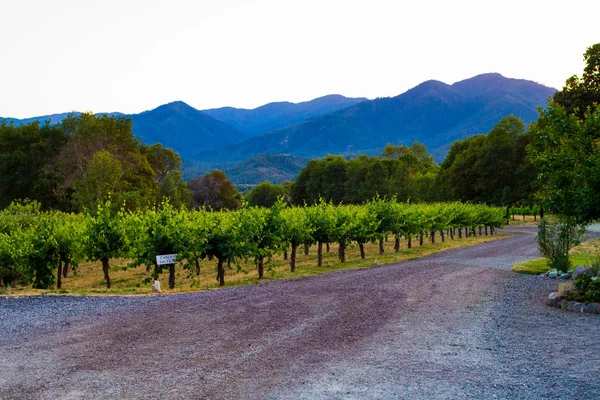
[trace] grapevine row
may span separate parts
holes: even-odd
[[[117,258],[132,259],[131,267],[144,266],[156,276],[162,271],[163,266],[156,265],[156,255],[177,254],[177,264],[182,264],[196,273],[200,273],[200,260],[207,258],[215,261],[220,286],[225,284],[225,264],[253,260],[257,268],[259,278],[263,278],[265,262],[277,254],[284,254],[289,260],[290,270],[294,273],[299,247],[307,252],[310,245],[317,244],[317,265],[322,266],[323,246],[338,242],[340,262],[346,262],[346,248],[355,242],[360,249],[361,258],[365,258],[365,243],[379,243],[379,253],[383,253],[385,240],[393,238],[397,252],[401,241],[405,240],[409,249],[417,242],[422,246],[425,236],[431,241],[460,238],[470,235],[492,234],[505,223],[505,211],[500,208],[460,203],[406,204],[378,199],[362,205],[333,205],[324,201],[314,206],[288,207],[279,201],[272,208],[244,207],[238,211],[215,212],[204,209],[195,210],[175,209],[166,203],[154,209],[135,212],[115,211],[110,202],[98,206],[93,215],[41,212],[35,203],[15,204],[0,212],[0,283],[4,285],[21,284],[32,284],[34,288],[61,287],[61,278],[67,276],[68,270],[82,261],[101,261],[106,287],[110,288],[110,261]],[[174,288],[176,264],[165,266],[169,271],[169,287]]]

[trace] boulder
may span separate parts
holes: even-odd
[[[593,313],[594,308],[593,305],[594,304],[587,304],[583,306],[582,311],[584,313]]]
[[[575,279],[579,276],[584,275],[591,275],[592,271],[592,267],[588,266],[580,266],[576,268],[572,274],[572,278]]]
[[[561,301],[564,298],[560,296],[559,296],[558,292],[552,292],[548,297],[547,301],[546,302],[547,305],[556,307]]]
[[[564,310],[568,309],[569,303],[569,301],[565,299],[562,299],[559,304],[561,309],[565,309]]]
[[[570,301],[568,304],[567,309],[568,311],[577,312],[582,312],[584,305],[585,304],[574,301]]]

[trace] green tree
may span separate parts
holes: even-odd
[[[289,189],[287,189],[282,185],[277,185],[271,184],[268,180],[257,185],[250,191],[246,193],[245,197],[249,206],[272,207],[280,197],[285,199],[289,199]]]
[[[119,160],[106,150],[102,150],[93,154],[86,167],[84,173],[80,179],[74,183],[73,188],[74,190],[73,199],[78,209],[83,210],[85,209],[92,210],[98,202],[104,203],[112,194],[120,191],[120,185],[123,175],[123,169]]]
[[[567,110],[558,104],[550,103],[547,109],[540,111],[539,119],[531,128],[533,137],[530,149],[533,162],[539,171],[539,199],[547,211],[572,219],[576,223],[586,223],[600,219],[600,149],[600,108],[587,111],[582,121],[576,114],[569,114]]]
[[[589,47],[584,54],[584,60],[586,64],[581,78],[575,74],[567,80],[565,85],[562,90],[556,92],[553,99],[555,104],[562,106],[568,114],[575,114],[578,118],[583,119],[588,108],[600,103],[600,42]]]
[[[194,207],[201,207],[206,206],[218,211],[224,209],[234,210],[240,207],[242,203],[242,196],[229,179],[227,179],[226,174],[220,170],[216,170],[207,174],[204,176],[193,179],[188,183],[188,187],[191,193]]]
[[[570,224],[581,224],[600,219],[600,199],[598,195],[600,188],[600,108],[598,104],[600,97],[600,43],[589,47],[584,55],[586,66],[581,79],[575,76],[568,79],[564,88],[557,93],[546,109],[540,109],[538,121],[531,126],[532,140],[529,149],[532,161],[539,171],[538,181],[540,188],[538,194],[541,202],[549,212],[557,214]]]
[[[185,182],[182,177],[181,166],[182,168],[182,161],[179,155],[172,149],[164,147],[159,143],[150,146],[146,145],[141,145],[141,152],[148,161],[154,173],[156,182],[158,186],[156,194],[156,200],[158,205],[167,200],[173,206],[177,208],[183,205],[187,207],[191,205],[191,194]]]
[[[508,205],[520,202],[533,202],[534,186],[536,171],[527,155],[526,148],[531,139],[531,134],[525,131],[525,126],[522,120],[512,115],[502,119],[488,134],[475,136],[453,143],[445,160],[442,164],[434,186],[430,186],[430,190],[438,190],[436,184],[445,194],[434,196],[447,200],[454,200],[480,202],[495,205]]]
[[[6,207],[16,199],[30,199],[39,201],[44,208],[60,207],[62,204],[54,193],[58,184],[56,176],[51,174],[49,166],[53,164],[68,138],[60,127],[34,122],[17,126],[0,120],[0,208]]]
[[[121,174],[118,180],[114,185],[115,189],[111,196],[112,200],[117,204],[125,203],[126,209],[134,209],[152,204],[156,187],[155,175],[148,161],[140,151],[140,141],[136,139],[132,130],[132,123],[130,119],[105,115],[94,115],[90,113],[85,113],[80,115],[72,115],[63,120],[60,125],[61,129],[68,135],[68,141],[62,149],[51,172],[62,179],[56,190],[64,197],[70,198],[72,194],[83,187],[104,185],[87,176],[105,173],[99,165],[98,159],[94,162],[94,156],[98,153],[102,154],[102,158],[107,160],[106,152],[120,164]],[[111,160],[109,172],[112,179],[116,168],[116,163]],[[83,204],[75,197],[74,205],[80,209]],[[84,205],[94,204],[91,198]],[[97,201],[102,202],[104,198],[100,197]],[[97,169],[89,171],[90,167]]]

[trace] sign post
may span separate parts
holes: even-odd
[[[161,265],[174,264],[176,263],[176,260],[177,254],[170,254],[166,255],[156,255],[157,265]]]

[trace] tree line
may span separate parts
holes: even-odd
[[[294,205],[313,204],[323,198],[336,204],[361,204],[377,196],[395,198],[399,201],[424,202],[457,201],[480,203],[498,206],[532,206],[536,204],[535,194],[538,187],[536,181],[537,170],[531,162],[527,149],[531,141],[531,133],[527,131],[523,121],[512,115],[504,118],[488,133],[474,136],[453,143],[445,160],[437,166],[424,145],[416,142],[409,146],[388,144],[379,156],[362,155],[350,159],[332,155],[309,161],[299,174],[295,181],[277,185],[266,182],[260,184],[246,194],[246,198],[251,205],[271,206],[282,194]]]

